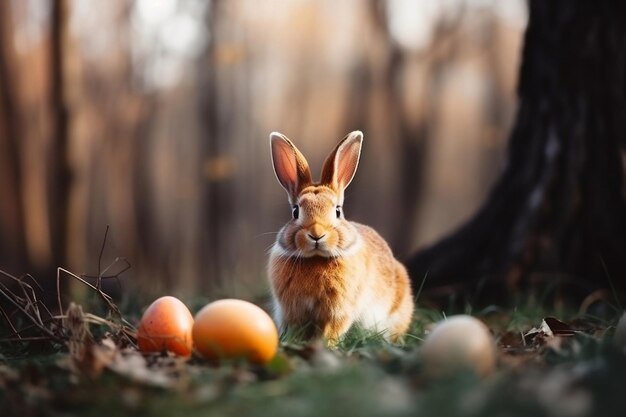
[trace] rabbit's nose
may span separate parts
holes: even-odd
[[[325,234],[319,235],[321,236],[316,236],[310,233],[306,235],[308,236],[308,237],[317,243],[320,240],[324,237],[325,237]]]
[[[320,224],[319,223],[315,223],[308,228],[307,233],[308,237],[312,240],[317,243],[318,242],[326,235],[326,231],[324,227]]]

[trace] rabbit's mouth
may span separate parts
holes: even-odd
[[[339,256],[339,250],[331,245],[325,242],[321,242],[311,242],[306,245],[300,252],[302,257],[315,257],[334,258]]]
[[[337,238],[334,233],[327,229],[325,230],[317,228],[308,228],[306,229],[300,229],[294,236],[294,242],[299,252],[299,256],[304,257],[312,257],[316,256],[325,257],[337,257],[337,247],[336,249]]]
[[[309,250],[302,251],[302,256],[305,257],[316,257],[316,256],[329,258],[338,256],[335,252],[324,247],[324,245],[317,243],[313,247],[308,249]]]
[[[294,231],[289,230],[282,231],[272,250],[284,256],[302,258],[320,257],[329,258],[335,258],[341,256],[341,250],[338,245],[339,239],[337,235],[330,230],[316,234],[308,229],[298,229]]]

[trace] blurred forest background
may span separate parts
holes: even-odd
[[[516,109],[515,93],[521,44],[528,14],[524,0],[255,1],[251,0],[96,0],[0,0],[0,269],[17,275],[28,272],[49,283],[55,282],[57,265],[77,273],[96,274],[106,226],[111,225],[101,267],[108,265],[118,256],[126,258],[132,266],[122,281],[124,286],[150,293],[167,290],[182,294],[220,292],[234,297],[266,290],[265,255],[277,231],[290,216],[285,194],[271,171],[268,134],[277,129],[295,141],[318,174],[323,158],[346,133],[357,128],[365,132],[364,153],[359,171],[349,190],[345,208],[348,218],[375,226],[401,258],[441,238],[473,215],[502,169],[506,142]]]

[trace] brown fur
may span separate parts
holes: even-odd
[[[322,335],[333,344],[357,321],[367,328],[383,331],[394,341],[402,337],[410,325],[414,307],[409,278],[405,268],[395,259],[387,243],[372,228],[335,216],[343,203],[343,192],[351,180],[357,167],[361,146],[361,132],[354,132],[341,142],[325,162],[322,175],[323,183],[313,183],[302,178],[311,178],[306,161],[292,143],[282,135],[272,134],[272,152],[277,177],[289,194],[290,202],[299,209],[299,219],[293,219],[282,228],[270,255],[268,271],[279,323],[283,328],[309,326],[308,336]],[[293,167],[307,172],[294,172]],[[274,161],[277,154],[280,162]]]

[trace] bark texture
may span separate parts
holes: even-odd
[[[626,142],[626,4],[615,1],[558,0],[554,1],[531,0],[518,87],[519,107],[516,122],[510,136],[506,166],[483,206],[476,215],[456,232],[431,247],[416,253],[407,262],[415,287],[419,286],[426,275],[426,294],[476,293],[487,284],[493,284],[501,290],[505,288],[519,290],[541,281],[579,295],[587,294],[596,289],[615,287],[619,294],[626,286],[626,206],[624,178],[624,154]]]

